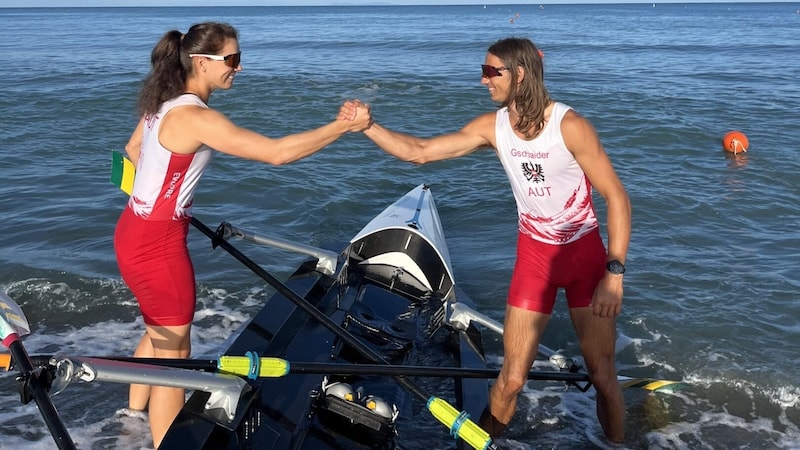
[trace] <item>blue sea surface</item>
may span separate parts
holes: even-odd
[[[479,76],[487,47],[501,37],[529,36],[545,53],[546,82],[552,95],[591,119],[632,199],[633,233],[626,266],[624,307],[618,322],[618,367],[625,375],[686,381],[688,387],[672,395],[625,390],[628,412],[626,449],[800,449],[800,359],[796,342],[800,342],[800,158],[800,3],[783,3],[665,3],[627,4],[316,7],[0,8],[0,52],[6,65],[0,95],[0,218],[0,287],[23,307],[34,332],[23,341],[31,354],[130,355],[144,330],[136,302],[119,276],[111,243],[115,223],[128,198],[109,183],[110,151],[122,151],[136,123],[135,101],[155,43],[167,31],[209,20],[229,22],[239,29],[244,68],[229,91],[214,93],[210,104],[238,124],[273,137],[315,128],[333,119],[344,99],[357,98],[370,103],[376,121],[390,128],[423,136],[455,131],[477,115],[495,108]],[[193,214],[213,228],[224,219],[246,229],[315,245],[346,241],[387,205],[419,183],[430,184],[442,218],[457,281],[485,314],[501,321],[515,252],[516,210],[505,174],[491,150],[419,167],[397,161],[354,133],[305,160],[278,168],[219,155],[201,182]],[[229,337],[258,310],[273,290],[194,230],[189,239],[199,285],[192,354],[213,356],[223,351]],[[526,389],[503,444],[509,448],[606,449],[594,412],[594,394],[538,383]],[[53,399],[80,449],[146,449],[150,435],[146,424],[117,413],[127,405],[125,386],[83,383],[71,385]],[[12,373],[0,377],[0,448],[19,450],[52,448],[53,443],[34,405],[21,405]],[[279,279],[288,277],[303,257],[243,243],[241,249]],[[545,345],[577,355],[580,351],[563,301],[559,303],[544,338]],[[401,432],[404,448],[453,448],[449,432],[433,422],[429,430]],[[723,150],[720,139],[730,130],[741,130],[749,139],[749,152],[735,156]],[[487,333],[486,350],[495,365],[502,361],[502,340]],[[604,202],[597,198],[598,214],[605,221]]]

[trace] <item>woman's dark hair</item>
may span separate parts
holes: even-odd
[[[185,35],[176,30],[169,31],[161,38],[152,51],[151,56],[151,71],[145,79],[138,101],[138,108],[140,115],[147,116],[156,114],[162,103],[179,95],[184,92],[186,79],[192,72],[192,61],[188,54],[193,53],[215,54],[221,51],[229,38],[238,39],[238,31],[229,24],[208,22],[192,25]]]
[[[488,52],[502,60],[504,66],[510,68],[508,72],[511,76],[510,94],[500,107],[504,107],[514,103],[519,117],[514,127],[529,139],[537,136],[544,126],[544,113],[551,100],[544,83],[544,71],[541,53],[529,39],[521,38],[507,38],[498,41],[489,47]],[[520,65],[524,69],[525,75],[523,82],[518,84],[518,76],[517,69]]]

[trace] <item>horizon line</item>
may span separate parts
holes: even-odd
[[[164,0],[150,0],[154,3],[148,6],[146,1],[133,1],[129,4],[122,4],[112,5],[102,4],[102,0],[88,0],[82,4],[68,5],[60,4],[38,5],[31,5],[32,1],[28,0],[24,4],[16,5],[0,5],[0,9],[71,8],[142,8],[165,7],[179,8],[184,7],[196,8],[229,7],[345,7],[356,6],[360,7],[383,6],[466,6],[484,5],[497,6],[512,5],[516,6],[525,5],[531,6],[540,5],[585,5],[601,4],[605,5],[646,4],[723,4],[727,3],[734,4],[793,3],[797,2],[793,0],[661,0],[657,1],[637,0],[624,1],[616,0],[582,0],[564,2],[558,1],[550,1],[528,2],[523,0],[499,3],[490,3],[479,1],[450,2],[446,0],[438,3],[414,3],[402,1],[373,1],[361,2],[357,1],[339,2],[320,2],[312,1],[300,4],[296,1],[288,0],[270,4],[261,4],[256,0],[246,0],[242,2],[231,4],[213,4],[221,0],[196,1],[189,4],[164,4]]]

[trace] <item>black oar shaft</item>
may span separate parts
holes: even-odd
[[[424,377],[446,377],[496,379],[501,371],[494,369],[487,369],[448,367],[415,366],[397,365],[340,364],[299,362],[301,363],[290,363],[289,373],[329,374],[334,375],[396,375],[401,374],[405,376]],[[588,374],[548,371],[531,371],[528,375],[528,380],[540,380],[574,382],[581,382],[588,381]]]
[[[20,340],[15,340],[8,347],[13,359],[16,361],[17,368],[26,379],[27,387],[33,399],[36,403],[47,426],[57,446],[61,450],[74,450],[76,447],[70,436],[68,431],[51,400],[45,387],[40,383],[38,378],[34,375],[34,368],[30,358]]]
[[[143,364],[154,366],[195,370],[209,372],[217,372],[217,362],[214,360],[192,359],[164,358],[154,358],[123,356],[90,356],[87,358]],[[31,355],[30,359],[35,367],[49,365],[52,358],[64,358],[69,359],[70,355]],[[12,361],[12,368],[16,366],[16,357]],[[76,356],[75,359],[79,360],[83,357]]]

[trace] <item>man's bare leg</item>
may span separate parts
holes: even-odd
[[[624,441],[625,404],[624,397],[617,378],[615,363],[616,317],[604,318],[594,315],[591,307],[570,309],[570,313],[580,344],[582,354],[587,366],[588,372],[597,394],[596,403],[598,419],[606,436],[610,441],[619,443]]]
[[[527,382],[527,376],[536,358],[540,338],[549,320],[550,315],[531,311],[507,305],[505,318],[503,339],[504,349],[504,360],[499,376],[490,391],[488,407],[481,416],[480,425],[495,438],[501,434],[515,413],[518,395],[522,390]]]

